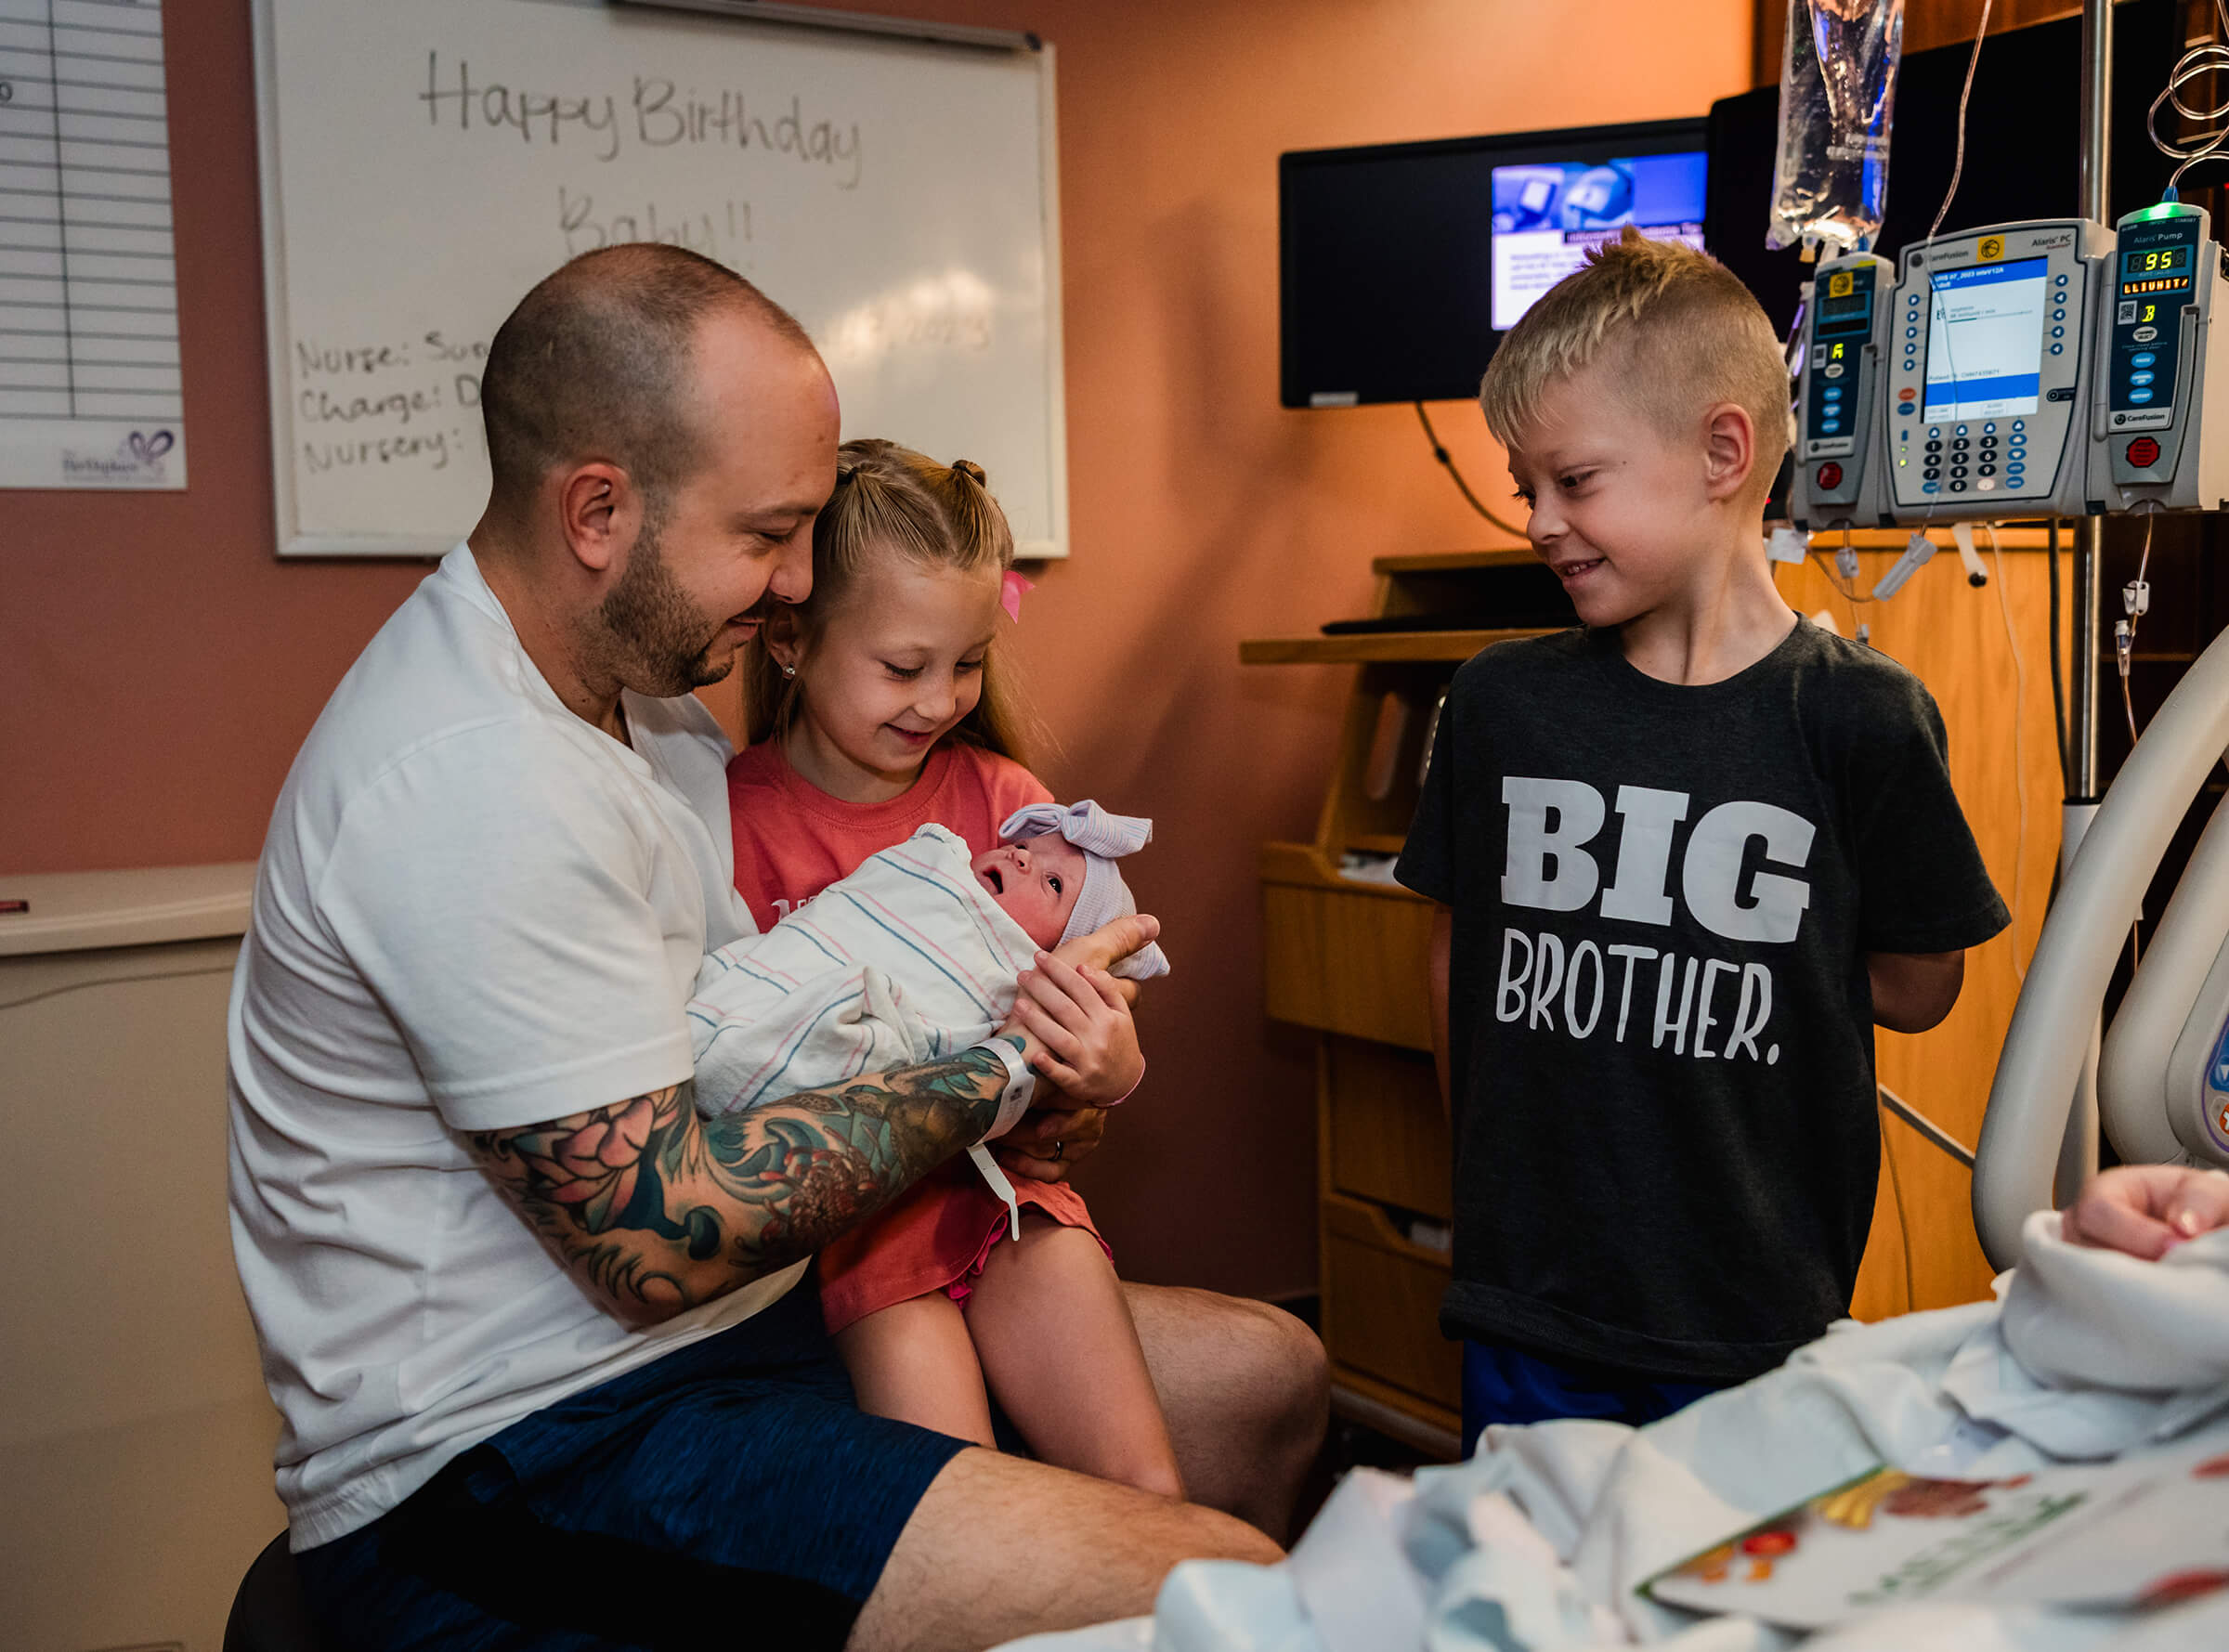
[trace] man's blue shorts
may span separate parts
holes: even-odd
[[[919,1498],[964,1442],[911,1425],[862,1414],[823,1328],[817,1290],[810,1278],[777,1304],[741,1324],[524,1418],[451,1462],[430,1482],[372,1525],[296,1556],[306,1595],[332,1645],[377,1652],[436,1647],[469,1652],[526,1648],[575,1652],[719,1645],[840,1648]]]
[[[1462,1443],[1465,1459],[1473,1454],[1484,1427],[1490,1424],[1527,1424],[1558,1418],[1592,1418],[1639,1426],[1660,1419],[1716,1390],[1725,1385],[1666,1382],[1605,1367],[1552,1361],[1510,1346],[1466,1340],[1462,1345]]]

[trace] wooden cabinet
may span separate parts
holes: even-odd
[[[1261,855],[1266,1006],[1272,1018],[1318,1029],[1319,1227],[1323,1339],[1331,1360],[1336,1409],[1421,1448],[1453,1458],[1459,1444],[1459,1360],[1456,1346],[1439,1335],[1436,1316],[1449,1276],[1447,1242],[1452,1207],[1452,1150],[1431,1057],[1427,965],[1433,904],[1383,878],[1383,858],[1398,852],[1414,813],[1436,708],[1457,666],[1492,642],[1534,631],[1462,627],[1255,641],[1242,644],[1242,661],[1257,665],[1326,664],[1356,669],[1324,805],[1312,842],[1265,844]],[[1493,606],[1495,582],[1539,573],[1529,551],[1379,559],[1377,616],[1476,615]],[[1341,870],[1347,854],[1374,857],[1375,877]],[[1527,586],[1516,606],[1539,608],[1537,586]]]

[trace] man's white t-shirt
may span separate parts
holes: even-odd
[[[229,1011],[230,1203],[236,1257],[283,1424],[276,1474],[296,1550],[337,1539],[395,1506],[457,1454],[532,1411],[750,1316],[790,1288],[802,1264],[645,1331],[618,1321],[560,1265],[467,1155],[459,1134],[552,1121],[689,1079],[693,1064],[684,1013],[704,952],[754,931],[733,883],[723,733],[697,701],[623,697],[632,749],[568,711],[529,659],[467,546],[457,547],[391,618],[345,677],[303,747],[280,795],[265,848]]]

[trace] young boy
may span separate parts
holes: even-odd
[[[1480,399],[1531,514],[1528,537],[1571,594],[1584,629],[1490,647],[1454,676],[1399,878],[1440,904],[1432,945],[1433,1020],[1457,1145],[1453,1268],[1441,1327],[1464,1341],[1466,1448],[1484,1424],[1579,1414],[1638,1424],[1772,1367],[1846,1311],[1870,1226],[1879,1164],[1871,1023],[1922,1032],[1949,1013],[1962,982],[1962,953],[2008,923],[1950,787],[1942,720],[1923,685],[1890,659],[1810,626],[1779,597],[1763,548],[1762,505],[1790,438],[1786,371],[1769,322],[1739,280],[1705,255],[1628,231],[1545,295],[1506,337],[1485,376]]]

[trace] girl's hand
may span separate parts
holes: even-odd
[[[1072,1102],[1101,1107],[1127,1097],[1142,1076],[1144,1066],[1128,1001],[1113,978],[1089,964],[1079,969],[1048,952],[1037,953],[1036,969],[1021,973],[1015,1005],[1003,1032],[1020,1032],[1028,1040],[1023,1055],[1033,1070],[1059,1086]]]
[[[1157,939],[1160,928],[1157,918],[1150,915],[1138,914],[1113,921],[1089,933],[1061,943],[1052,956],[1079,969],[1088,966],[1102,971],[1111,970],[1114,965]],[[1126,1002],[1134,1005],[1138,996],[1138,982],[1116,979]]]

